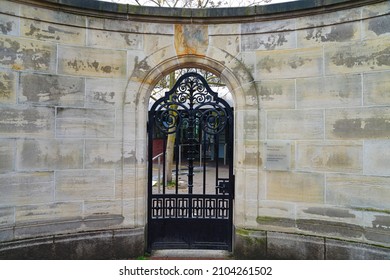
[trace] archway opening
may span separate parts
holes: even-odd
[[[189,248],[222,249],[231,250],[232,240],[233,201],[234,195],[233,152],[233,103],[232,96],[224,83],[214,74],[205,70],[194,68],[182,68],[168,74],[154,87],[149,103],[148,126],[148,250],[166,248]]]

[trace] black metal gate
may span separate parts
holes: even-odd
[[[148,169],[148,250],[159,249],[182,249],[186,248],[197,249],[220,249],[231,250],[232,242],[232,225],[234,190],[233,159],[233,112],[228,103],[212,90],[203,76],[197,73],[190,72],[181,76],[171,90],[155,102],[149,111],[148,132]],[[169,141],[173,142],[173,159],[168,159]],[[168,183],[167,176],[171,171],[172,181]],[[169,163],[173,161],[172,168],[168,167]],[[161,138],[158,142],[157,137]]]

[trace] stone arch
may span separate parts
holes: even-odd
[[[147,168],[145,163],[147,158],[147,132],[146,134],[148,104],[152,89],[162,77],[179,68],[188,66],[204,69],[219,75],[226,84],[232,94],[235,108],[235,151],[240,151],[240,153],[235,152],[234,166],[236,175],[236,194],[235,209],[242,209],[235,214],[234,223],[243,225],[245,218],[244,210],[246,189],[245,178],[249,172],[252,177],[257,174],[258,158],[249,158],[245,151],[252,150],[254,145],[257,155],[259,150],[259,138],[260,126],[258,122],[259,109],[257,89],[256,84],[250,72],[239,59],[220,49],[209,46],[208,55],[197,55],[191,54],[178,56],[174,55],[168,58],[164,57],[175,47],[169,46],[157,51],[137,63],[133,72],[128,81],[124,98],[123,125],[136,125],[136,135],[132,137],[136,142],[136,156],[138,164],[136,168],[137,180],[135,187],[134,194],[138,195],[135,218],[135,226],[143,226],[146,222],[146,195]],[[156,57],[166,58],[155,64]],[[126,130],[124,126],[124,146],[126,142]],[[251,124],[255,123],[255,127],[247,127],[246,122]],[[257,161],[249,166],[248,161]],[[131,119],[136,119],[137,123],[131,123]],[[245,138],[250,134],[249,139]]]

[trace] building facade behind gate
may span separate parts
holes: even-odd
[[[148,164],[147,128],[149,98],[152,90],[160,79],[174,70],[186,67],[200,68],[221,76],[232,94],[234,101],[234,185],[232,249],[237,258],[329,259],[390,258],[390,1],[358,0],[301,1],[285,4],[244,8],[191,10],[150,8],[91,1],[68,1],[36,0],[22,1],[0,0],[0,258],[124,258],[143,254],[146,247]]]

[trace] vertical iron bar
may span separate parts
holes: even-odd
[[[215,148],[215,157],[216,173],[216,184],[214,185],[218,186],[219,170],[219,134],[216,134],[214,138],[215,144],[214,142]]]
[[[201,157],[203,156],[203,194],[206,194],[206,144],[207,146],[206,139],[207,133],[205,132],[203,132],[203,153],[204,154],[199,156]]]
[[[167,142],[167,138],[169,136],[166,136],[165,138],[164,136],[163,145],[163,194],[165,194],[166,188],[165,190],[166,186],[166,154]]]
[[[180,142],[178,138],[179,138],[179,128],[176,132],[175,143],[175,150],[174,155],[176,164],[176,168],[175,173],[176,173],[176,177],[175,181],[176,181],[175,189],[175,193],[178,194],[179,175],[179,160],[178,156],[179,150],[179,146]]]

